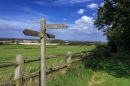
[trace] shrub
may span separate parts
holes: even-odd
[[[105,44],[98,44],[97,46],[96,44],[96,48],[91,52],[93,52],[93,56],[99,57],[100,58],[105,57],[109,57],[110,55],[110,47]]]
[[[3,42],[0,42],[0,45],[3,45]]]
[[[110,46],[110,50],[113,52],[117,52],[117,45],[115,41],[113,40],[109,40],[108,42],[108,46]]]
[[[93,55],[89,58],[88,57],[86,61],[86,65],[89,69],[90,68],[96,69],[99,64],[106,58],[110,56],[110,48],[105,44],[99,44],[95,46],[97,47],[93,50],[92,50],[91,54]]]

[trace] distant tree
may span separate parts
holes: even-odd
[[[12,38],[12,43],[16,43],[16,39],[14,38]]]
[[[123,47],[125,49],[130,50],[130,34],[129,36],[130,32],[130,1],[128,0],[104,0],[104,5],[99,7],[98,11],[97,12],[97,17],[94,23],[94,25],[99,29],[97,30],[106,29],[105,32],[109,41],[110,44],[112,44],[117,47]]]

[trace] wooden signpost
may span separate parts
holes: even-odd
[[[55,38],[55,35],[46,33],[46,29],[66,29],[68,26],[65,24],[46,24],[46,20],[43,18],[42,17],[40,21],[41,25],[40,29],[41,31],[40,32],[27,29],[24,30],[23,33],[28,36],[36,36],[40,37],[41,47],[41,64],[40,79],[41,79],[40,82],[40,86],[46,86],[46,68],[45,64],[46,56],[46,38]]]

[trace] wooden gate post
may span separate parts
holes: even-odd
[[[40,38],[41,44],[41,73],[40,71],[41,75],[41,86],[46,86],[46,68],[45,64],[46,54],[46,21],[43,17],[40,21],[41,23],[41,29],[40,27],[41,31],[41,40]]]
[[[16,62],[20,65],[16,66],[15,70],[15,74],[14,79],[18,81],[17,82],[16,86],[22,86],[22,77],[23,67],[24,61],[23,56],[19,55],[16,56]]]

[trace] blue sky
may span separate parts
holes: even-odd
[[[103,4],[103,0],[0,0],[0,38],[32,38],[34,37],[26,36],[23,34],[23,30],[26,28],[28,28],[34,30],[40,31],[40,18],[45,18],[48,25],[49,24],[64,23],[68,25],[69,27],[66,29],[52,29],[54,30],[47,29],[47,33],[50,33],[55,35],[56,37],[56,39],[69,40],[89,41],[106,41],[106,38],[101,31],[98,31],[97,28],[94,27],[93,22],[96,17],[96,12],[99,6],[100,6]]]

